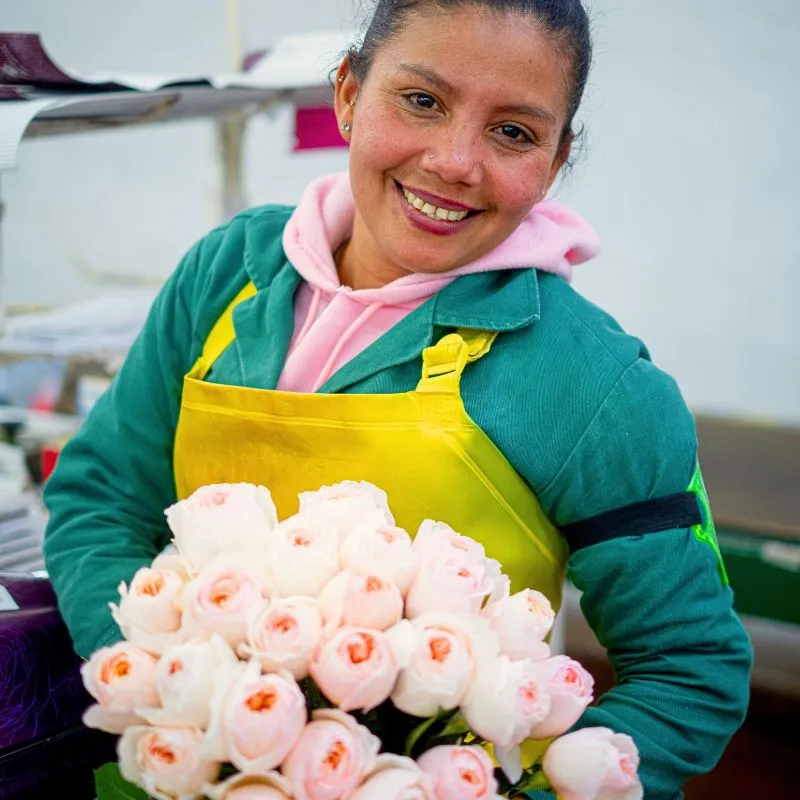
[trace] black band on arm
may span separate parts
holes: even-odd
[[[702,516],[696,496],[693,492],[683,492],[618,508],[587,519],[559,527],[567,542],[571,552],[602,542],[621,537],[689,527],[703,524]]]

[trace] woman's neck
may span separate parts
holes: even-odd
[[[408,274],[401,268],[388,262],[383,254],[379,252],[375,242],[364,228],[363,224],[356,213],[352,237],[343,242],[333,255],[340,283],[354,290],[380,288]]]

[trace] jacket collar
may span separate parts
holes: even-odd
[[[376,341],[336,372],[319,390],[323,393],[336,393],[382,370],[419,358],[421,351],[441,335],[441,329],[470,328],[485,330],[508,331],[525,328],[540,318],[540,301],[536,269],[503,270],[461,276],[411,312]],[[259,292],[235,309],[234,320],[239,358],[245,385],[275,387],[287,352],[293,326],[293,296],[301,278],[288,261],[276,230],[283,227],[288,209],[275,209],[274,219],[266,220],[260,215],[248,221],[244,267]],[[262,357],[243,356],[262,350]],[[264,342],[269,343],[264,353]]]
[[[483,273],[459,277],[429,300],[410,313],[391,329],[335,373],[319,390],[324,393],[337,392],[380,371],[418,358],[422,350],[432,344],[438,329],[457,328],[470,328],[498,331],[518,330],[539,320],[540,308],[537,276],[534,269],[503,272]]]

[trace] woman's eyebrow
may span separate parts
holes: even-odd
[[[455,96],[458,96],[458,90],[435,72],[430,69],[418,64],[400,63],[398,66],[402,71],[407,72],[435,86],[439,89]]]

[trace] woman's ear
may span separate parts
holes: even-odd
[[[347,55],[341,63],[336,73],[334,88],[334,108],[340,132],[344,139],[349,141],[353,125],[354,107],[358,91],[358,82],[350,68],[350,59]]]

